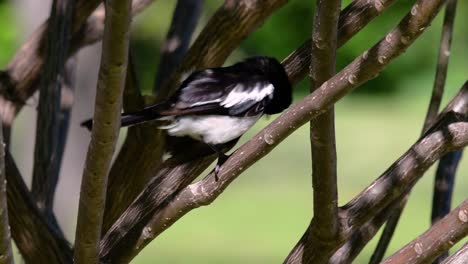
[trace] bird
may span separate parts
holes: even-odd
[[[166,130],[168,135],[178,137],[186,136],[204,143],[210,147],[218,156],[218,160],[214,170],[216,177],[221,166],[229,157],[222,150],[222,144],[238,139],[264,115],[270,115],[280,113],[289,107],[292,102],[292,87],[286,72],[284,68],[278,60],[272,57],[260,56],[254,56],[246,59],[231,66],[226,67],[210,68],[194,71],[183,81],[174,94],[164,101],[147,107],[137,112],[123,113],[121,117],[121,127],[131,126],[150,121],[156,120],[169,122],[158,128]],[[92,129],[92,120],[87,120],[81,124],[88,129]]]

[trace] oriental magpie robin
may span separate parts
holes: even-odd
[[[122,114],[121,121],[121,127],[134,125],[153,120],[167,120],[169,124],[160,128],[166,130],[170,136],[187,136],[205,143],[218,154],[218,161],[215,170],[215,175],[228,156],[222,152],[222,144],[239,138],[264,114],[268,115],[280,113],[292,103],[292,89],[287,75],[281,63],[274,58],[266,57],[252,57],[228,67],[206,69],[193,72],[182,83],[176,92],[166,101],[147,107],[140,111]],[[82,125],[91,129],[92,119],[82,123]]]

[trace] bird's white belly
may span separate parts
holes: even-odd
[[[257,120],[262,116],[260,115],[249,117],[235,117],[215,115],[210,115],[208,116],[189,116],[179,117],[174,120],[173,123],[167,126],[163,127],[163,129],[167,129],[169,135],[174,136],[188,136],[206,143],[215,145],[225,143],[239,137],[246,132],[249,128],[253,126]]]

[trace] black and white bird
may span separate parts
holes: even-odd
[[[154,120],[164,120],[170,123],[159,128],[166,130],[169,135],[178,137],[187,136],[207,144],[218,154],[218,161],[215,171],[216,175],[220,166],[229,157],[221,151],[221,145],[241,137],[264,114],[270,115],[279,113],[286,109],[292,103],[292,89],[287,75],[281,63],[274,58],[266,57],[252,57],[228,67],[206,69],[193,72],[182,83],[176,92],[167,100],[161,103],[149,106],[138,112],[122,114],[121,121],[122,127],[135,125],[141,123]],[[81,125],[91,128],[93,122],[89,120]]]

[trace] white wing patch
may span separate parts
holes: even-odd
[[[190,105],[190,107],[198,106],[199,105],[203,105],[211,103],[216,103],[221,102],[221,99],[215,99],[213,100],[205,101],[197,102],[193,104]]]
[[[274,88],[272,84],[268,84],[267,86],[258,85],[251,90],[245,90],[239,83],[228,95],[225,100],[220,103],[226,108],[252,100],[258,102],[262,100],[267,96],[272,97]]]

